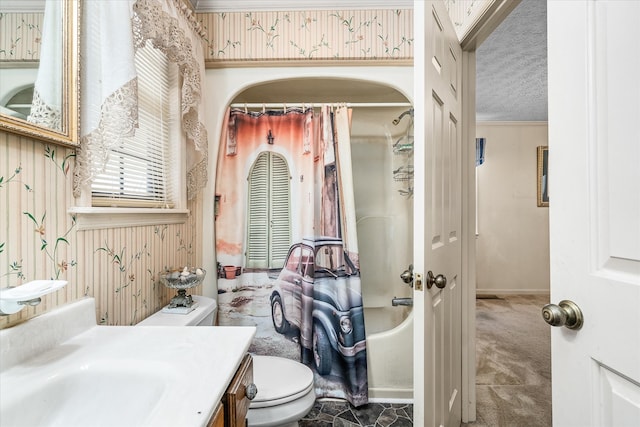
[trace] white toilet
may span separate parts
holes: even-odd
[[[255,399],[251,402],[247,416],[248,426],[253,427],[298,427],[298,421],[310,411],[315,402],[314,382],[312,370],[301,363],[281,357],[253,355],[254,381],[258,391]]]
[[[217,304],[215,299],[199,296],[192,296],[195,308],[187,314],[165,312],[161,310],[141,321],[136,325],[143,326],[213,326],[215,323],[217,311],[216,312]]]
[[[298,427],[298,421],[310,411],[315,402],[313,375],[311,369],[301,363],[286,358],[270,356],[253,355],[253,364],[254,382],[258,391],[257,396],[251,402],[247,416],[248,427]],[[193,296],[193,302],[198,304],[194,310],[187,314],[168,313],[159,311],[137,324],[141,326],[211,326],[215,324],[216,310],[217,305],[214,299],[201,296]]]

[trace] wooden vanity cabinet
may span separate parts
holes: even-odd
[[[222,401],[224,412],[224,427],[245,427],[246,423],[246,415],[249,408],[250,400],[247,396],[247,387],[253,383],[253,361],[251,355],[246,354],[236,373],[223,396]]]
[[[218,403],[218,404],[211,419],[207,425],[207,427],[223,427],[225,426],[224,413],[224,409],[222,403]]]

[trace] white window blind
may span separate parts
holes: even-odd
[[[143,207],[158,207],[169,208],[174,206],[175,187],[172,172],[178,169],[171,159],[170,142],[177,135],[179,99],[177,66],[169,61],[164,54],[148,42],[146,46],[137,50],[135,60],[138,83],[138,112],[139,126],[133,137],[123,138],[120,144],[111,150],[105,172],[95,178],[92,184],[92,206]]]

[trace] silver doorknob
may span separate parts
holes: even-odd
[[[437,288],[442,289],[446,286],[447,282],[447,278],[443,274],[439,274],[436,276],[433,275],[432,271],[428,271],[427,276],[427,284],[426,284],[428,289],[431,289],[434,284]]]
[[[563,326],[567,327],[569,329],[577,330],[581,328],[583,324],[583,315],[581,310],[574,302],[567,300],[562,300],[558,305],[550,304],[545,305],[542,309],[542,317],[549,325],[558,327]]]
[[[407,270],[404,271],[400,276],[404,283],[411,284],[412,284],[413,280],[413,266],[414,265],[410,264]]]

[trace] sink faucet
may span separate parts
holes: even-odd
[[[398,298],[394,297],[392,300],[392,306],[412,306],[413,304],[413,299],[409,297],[410,298]]]

